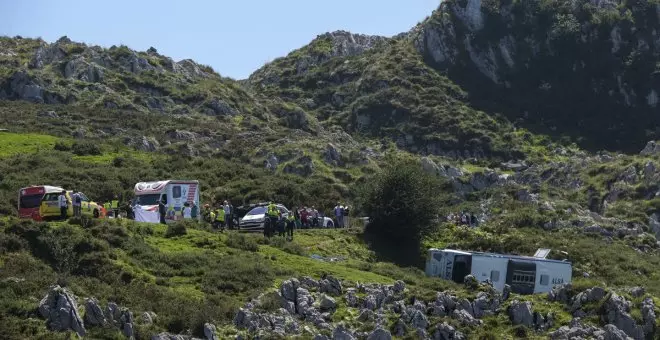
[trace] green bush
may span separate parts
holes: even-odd
[[[167,231],[166,229],[165,237],[170,238],[172,237],[185,235],[187,234],[186,225],[181,222],[176,222],[174,223],[168,224]]]
[[[256,252],[259,250],[259,246],[255,240],[255,239],[244,234],[230,233],[225,243],[230,247],[234,248],[248,251],[252,252]]]
[[[94,155],[101,155],[101,151],[100,147],[96,144],[92,142],[77,142],[72,145],[71,149],[74,154],[79,156]]]
[[[440,206],[439,194],[442,190],[441,183],[439,179],[423,171],[419,161],[395,160],[380,173],[376,175],[362,190],[359,197],[360,207],[369,217],[370,221],[365,232],[401,245],[418,245],[421,240],[436,229],[434,221],[438,216],[438,210]]]
[[[71,151],[72,146],[68,144],[60,141],[56,142],[53,148],[58,151]]]

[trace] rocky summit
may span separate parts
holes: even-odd
[[[660,75],[660,3],[654,0],[526,1],[482,0],[447,0],[410,30],[388,38],[338,30],[319,35],[308,44],[264,65],[244,80],[230,79],[193,60],[173,60],[153,47],[141,52],[123,46],[99,47],[63,37],[54,42],[22,37],[0,37],[0,328],[3,339],[120,339],[520,339],[657,339],[660,313]],[[167,179],[199,179],[202,203],[233,202],[234,208],[271,200],[289,207],[316,207],[325,217],[335,217],[335,206],[349,206],[348,228],[295,229],[293,240],[231,230],[221,233],[204,223],[185,221],[168,225],[140,223],[127,219],[76,218],[44,221],[17,218],[19,205],[40,204],[19,199],[18,191],[31,185],[54,185],[80,191],[99,204],[122,197],[121,211],[131,211],[127,203],[137,182]],[[425,275],[428,248],[441,248],[531,256],[538,248],[549,249],[548,258],[572,263],[572,282],[556,283],[549,293],[521,295],[509,288],[499,290],[476,273],[450,281]]]

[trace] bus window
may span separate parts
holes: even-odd
[[[173,186],[172,188],[173,198],[181,198],[181,194],[182,194],[181,190],[181,186]]]

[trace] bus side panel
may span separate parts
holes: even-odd
[[[490,279],[495,288],[500,291],[503,291],[506,279],[508,259],[506,258],[493,257],[473,255],[472,258],[472,268],[471,273],[478,281],[483,282]]]
[[[556,285],[571,282],[572,269],[570,263],[549,262],[539,261],[537,263],[537,276],[535,288],[535,293],[544,293],[548,292]]]

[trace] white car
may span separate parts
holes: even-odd
[[[261,206],[257,206],[251,209],[243,218],[239,219],[239,229],[243,229],[247,230],[254,229],[264,229],[265,215],[267,210],[267,206],[263,205]],[[280,212],[283,219],[287,218],[290,212],[286,207],[280,204],[276,204],[276,206]]]

